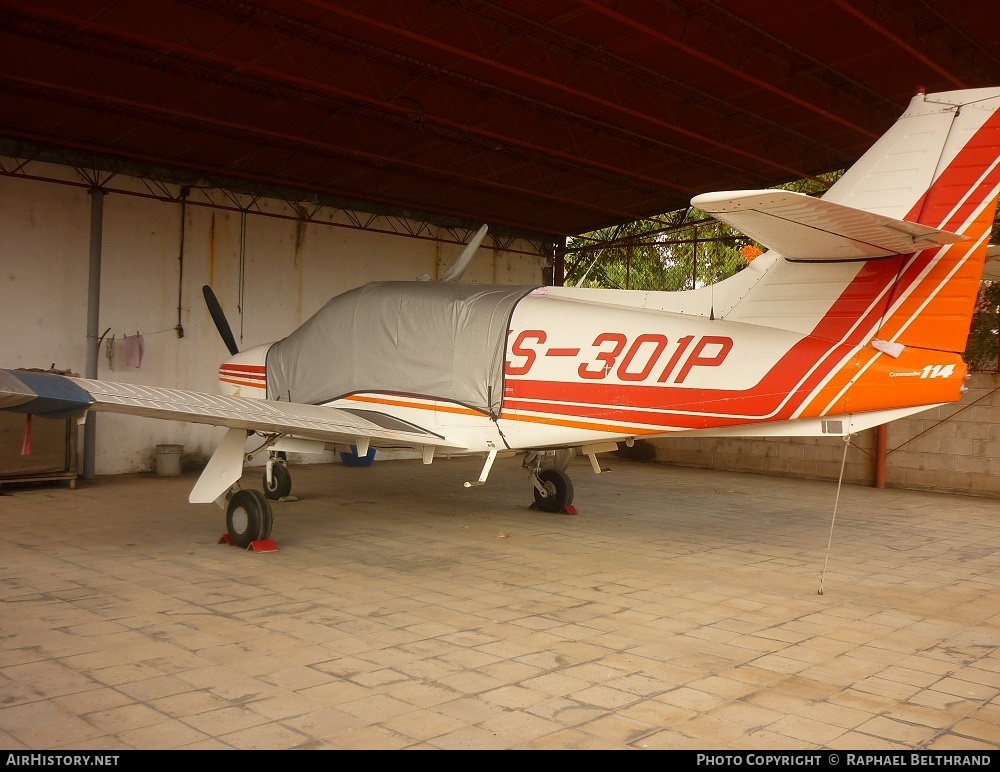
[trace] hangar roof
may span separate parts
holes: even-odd
[[[919,86],[931,91],[1000,85],[1000,3],[858,0],[428,0],[0,0],[0,137],[8,154],[117,159],[133,171],[174,175],[175,180],[284,190],[369,211],[417,214],[439,222],[487,222],[516,234],[569,235],[684,207],[693,195],[710,190],[763,187],[848,166],[892,123]]]

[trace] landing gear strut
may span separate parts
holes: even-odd
[[[283,454],[272,453],[263,476],[263,485],[264,495],[271,500],[278,500],[289,495],[292,487],[292,480],[290,472],[281,459],[275,457],[285,455]]]
[[[246,456],[244,449],[247,433],[245,429],[229,428],[192,490],[188,500],[192,503],[214,503],[225,509],[227,530],[225,541],[245,549],[253,545],[255,551],[259,551],[255,542],[269,541],[273,523],[273,514],[267,499],[261,492],[254,490],[240,490],[238,486]]]

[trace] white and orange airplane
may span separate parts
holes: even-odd
[[[961,397],[966,377],[965,346],[1000,190],[1000,88],[916,95],[902,117],[821,199],[784,191],[734,191],[697,196],[692,203],[769,247],[742,272],[718,284],[680,293],[549,287],[463,285],[453,281],[373,283],[337,296],[285,340],[239,352],[216,300],[206,291],[211,312],[233,355],[219,370],[223,396],[0,369],[0,409],[59,418],[94,410],[219,425],[229,429],[191,492],[190,501],[223,505],[231,541],[241,546],[269,537],[273,520],[268,500],[289,494],[291,482],[281,451],[309,452],[350,444],[364,457],[371,446],[419,449],[426,464],[439,455],[485,455],[482,475],[467,487],[484,483],[498,454],[523,452],[539,508],[557,512],[573,502],[572,484],[565,472],[566,449],[582,449],[599,472],[595,454],[641,438],[688,432],[717,436],[845,436]],[[268,453],[263,493],[239,488],[249,432],[264,438],[256,453]],[[447,278],[454,279],[479,243],[474,239]]]

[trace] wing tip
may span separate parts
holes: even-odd
[[[91,407],[94,401],[89,392],[63,375],[25,370],[0,369],[0,411],[30,414],[56,419],[67,418],[82,414]]]

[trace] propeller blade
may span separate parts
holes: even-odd
[[[232,356],[240,352],[232,331],[220,304],[214,292],[209,285],[203,285],[203,294],[210,314],[223,341]]]
[[[448,282],[454,282],[459,280],[463,276],[481,243],[487,234],[488,229],[488,225],[484,223],[467,245],[460,256],[442,277],[439,281]]]

